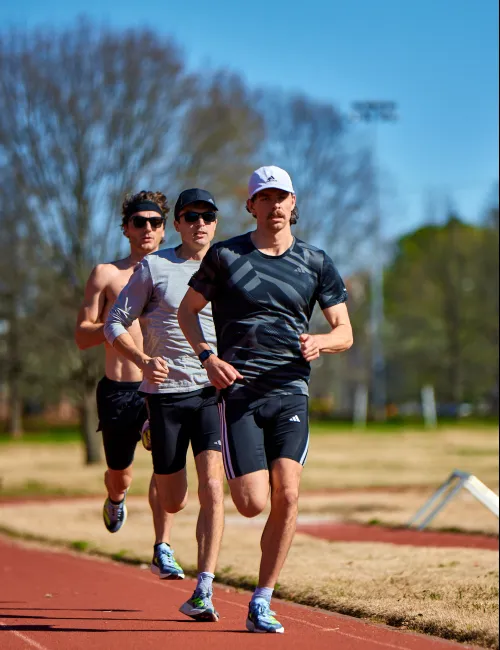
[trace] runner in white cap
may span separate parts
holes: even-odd
[[[299,483],[309,444],[308,409],[308,385],[311,361],[326,353],[338,353],[352,346],[352,331],[346,305],[347,293],[343,282],[332,261],[325,252],[294,237],[290,227],[299,219],[294,189],[288,172],[275,166],[265,166],[255,171],[250,178],[247,210],[257,219],[254,231],[214,245],[207,253],[198,271],[190,281],[190,288],[179,308],[178,317],[183,332],[202,362],[213,385],[220,390],[224,406],[222,436],[224,465],[233,500],[240,513],[251,518],[262,512],[271,495],[271,510],[261,540],[262,553],[258,585],[250,603],[246,627],[253,632],[281,633],[285,630],[270,610],[271,597],[294,536],[298,507]],[[199,313],[211,302],[219,351],[211,350],[200,326]],[[312,335],[307,332],[316,301],[322,310],[331,330],[327,334]]]

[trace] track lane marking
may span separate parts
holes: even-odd
[[[339,635],[344,636],[358,640],[372,643],[378,645],[395,650],[408,650],[408,646],[401,646],[381,641],[377,641],[367,637],[362,637],[345,632],[341,632],[338,627],[334,628],[330,628],[307,621],[291,617],[285,614],[279,614],[279,619],[285,619],[304,625],[318,629],[324,632],[335,632]],[[243,605],[217,596],[214,598],[218,601],[247,610],[247,605]],[[148,577],[139,575],[137,578],[150,584],[156,584]],[[190,590],[183,589],[169,584],[169,587],[178,591],[190,594]],[[329,615],[335,615],[335,613],[329,613]],[[158,587],[162,585],[156,583]],[[360,622],[363,623],[363,622],[360,618]]]
[[[326,632],[336,632],[339,636],[343,636],[354,639],[367,642],[395,650],[409,650],[407,645],[401,646],[382,641],[372,639],[368,636],[364,637],[349,633],[340,631],[339,628],[331,628],[308,621],[292,617],[285,614],[279,614],[280,618],[292,621],[297,624],[301,624]],[[111,564],[107,561],[100,558],[99,559],[84,555],[78,556],[56,551],[60,558],[70,562],[75,558],[91,561],[96,561],[100,562],[102,570],[107,573],[115,575],[118,571],[122,575],[119,565]],[[164,587],[159,579],[154,580],[152,576],[147,576],[136,574],[135,578],[164,589]],[[167,581],[169,589],[177,591],[191,596],[192,590],[178,586],[172,581]],[[218,596],[215,598],[221,602],[247,610],[247,606]],[[436,637],[430,637],[429,641],[442,645],[443,649],[450,643],[445,640]],[[354,619],[365,625],[371,625],[360,619]],[[49,650],[43,646],[39,646],[40,650]],[[335,612],[328,612],[328,615],[335,615]],[[471,647],[477,646],[464,646],[464,648]],[[399,632],[395,628],[394,632]]]

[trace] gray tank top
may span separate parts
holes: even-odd
[[[177,257],[174,248],[168,248],[149,255],[138,265],[127,284],[121,292],[110,311],[104,327],[105,338],[112,344],[115,338],[126,331],[133,321],[139,318],[144,340],[144,353],[152,357],[162,356],[169,366],[169,378],[159,386],[144,379],[139,390],[148,393],[179,393],[193,391],[210,385],[206,372],[184,336],[178,324],[177,315],[178,308],[188,288],[188,283],[191,277],[200,267],[201,261],[185,260]],[[210,303],[199,314],[201,326],[207,342],[216,352],[216,339]]]

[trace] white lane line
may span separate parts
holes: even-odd
[[[26,643],[32,647],[36,648],[38,650],[49,650],[46,647],[31,639],[25,635],[16,630],[7,629],[9,630],[6,630],[10,632],[21,639]],[[0,622],[0,626],[8,628],[8,625]]]
[[[345,632],[341,632],[338,627],[334,628],[330,628],[307,621],[281,614],[279,614],[279,619],[285,619],[304,625],[318,629],[324,632],[335,632],[340,635],[363,641],[369,641],[372,643],[396,650],[408,650],[407,646],[400,646],[380,641],[376,641],[367,637],[361,637]],[[247,610],[248,606],[222,598],[218,595],[214,596],[215,601],[221,602]],[[169,583],[169,588],[186,593],[192,593],[188,590],[177,587]],[[137,578],[150,584],[155,584],[155,582],[144,576],[139,575]],[[156,583],[159,587],[161,584]]]
[[[344,636],[365,642],[369,640],[371,643],[395,650],[408,650],[408,645],[402,646],[381,641],[377,641],[367,637],[363,637],[344,632],[339,631],[339,628],[330,628],[283,614],[279,614],[280,618],[292,621],[295,623],[304,625],[326,632],[335,632],[339,635]],[[148,576],[137,575],[136,578],[146,582],[151,585],[155,585],[163,588],[162,581],[152,579]],[[218,601],[247,610],[248,606],[225,599],[217,595],[215,598]],[[183,593],[192,594],[191,590],[185,588],[174,586],[174,581],[167,581],[169,588]],[[115,573],[115,566],[106,566],[106,561],[102,561],[101,568],[107,573]],[[433,643],[442,641],[440,639],[432,638]],[[443,649],[449,642],[442,640]],[[83,556],[81,557],[85,559],[91,560],[94,558]],[[63,559],[72,559],[71,556]],[[361,619],[358,620],[363,623]]]
[[[368,636],[364,637],[341,631],[338,627],[333,628],[327,627],[308,621],[296,618],[283,614],[278,614],[279,618],[292,621],[297,624],[305,625],[319,630],[325,632],[335,632],[339,635],[374,644],[395,650],[408,650],[408,646],[395,645],[387,642],[374,640]],[[228,600],[217,595],[213,598],[217,601],[221,602],[247,610],[248,606]],[[168,589],[174,589],[178,591],[191,594],[191,591],[175,586],[170,583]],[[151,584],[155,584],[155,582],[150,580],[148,577],[139,575],[138,578]],[[440,639],[431,638],[432,642],[440,642]],[[442,644],[445,649],[447,642],[443,640]],[[329,615],[335,616],[335,612]],[[361,619],[359,623],[364,623]],[[161,584],[156,583],[159,587]]]

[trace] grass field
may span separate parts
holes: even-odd
[[[498,605],[498,552],[481,550],[422,548],[376,543],[333,543],[298,534],[278,586],[279,595],[301,602],[497,649]],[[444,428],[431,432],[382,430],[328,432],[324,426],[314,427],[309,456],[302,483],[301,517],[402,525],[455,467],[473,473],[493,489],[498,490],[498,437],[495,428]],[[33,536],[79,549],[147,563],[150,559],[152,526],[145,495],[151,472],[151,455],[138,446],[126,528],[118,535],[108,535],[101,522],[101,498],[0,506],[0,530],[20,536]],[[102,477],[105,465],[84,467],[82,446],[77,442],[53,443],[49,435],[44,442],[3,443],[0,448],[0,496],[65,495],[103,495]],[[240,587],[256,581],[259,540],[264,518],[249,521],[239,516],[227,498],[225,535],[218,570],[218,578]],[[436,519],[433,527],[498,533],[498,520],[467,493],[461,493]],[[176,517],[172,541],[184,566],[194,571],[196,503],[191,496],[187,509]],[[192,487],[196,486],[191,459],[188,468]]]
[[[302,492],[317,492],[301,502],[308,513],[318,512],[324,516],[365,523],[374,520],[393,525],[404,524],[439,484],[456,468],[473,473],[494,490],[498,490],[498,434],[493,427],[474,430],[443,428],[433,432],[355,431],[339,431],[328,435],[324,424],[312,427],[312,436],[309,455],[302,479]],[[4,443],[0,448],[0,496],[65,495],[102,495],[102,477],[105,465],[87,466],[83,465],[83,450],[80,443],[51,443],[49,437],[47,442]],[[457,528],[495,533],[498,521],[480,504],[464,493],[435,520],[434,525],[441,528]],[[132,493],[138,495],[147,493],[151,469],[151,455],[138,445],[135,466],[135,474]],[[195,485],[193,462],[189,459],[188,467],[190,484]],[[365,491],[370,486],[389,487],[387,493]],[[341,495],[328,491],[349,488],[349,494]]]
[[[443,427],[433,431],[380,429],[370,429],[365,432],[341,429],[336,425],[318,423],[311,426],[311,443],[306,469],[303,474],[302,487],[307,490],[353,487],[380,486],[436,485],[443,481],[447,474],[456,468],[476,474],[485,483],[494,487],[498,484],[498,429],[492,426],[469,429],[461,427]],[[73,439],[74,431],[28,435],[24,441],[10,443],[4,436],[0,451],[0,489],[8,491],[50,491],[55,490],[79,493],[95,493],[101,491],[102,466],[86,467],[82,464],[83,450],[81,443]],[[137,484],[135,490],[146,491],[151,464],[150,457],[139,445],[136,461]]]

